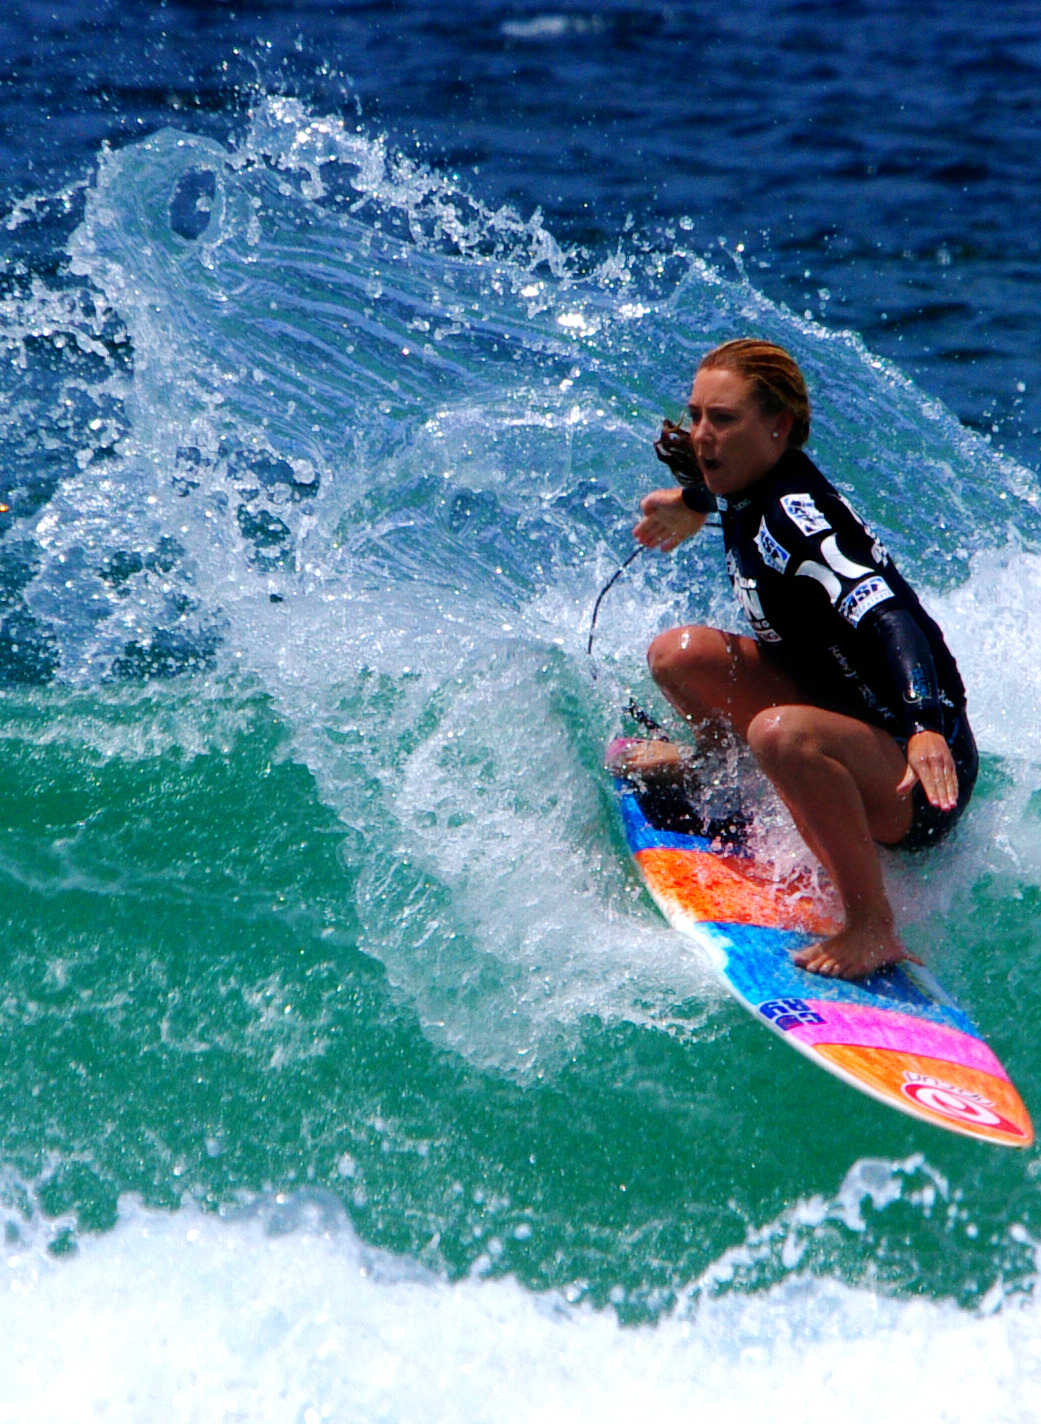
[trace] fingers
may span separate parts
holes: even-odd
[[[697,533],[705,522],[707,516],[691,510],[683,503],[681,489],[667,489],[650,492],[641,502],[642,517],[634,527],[633,534],[638,542],[648,547],[670,552],[686,539]]]
[[[663,527],[652,521],[642,520],[634,527],[633,534],[637,541],[647,547],[656,549],[667,553],[672,551],[693,534],[697,529],[678,530],[671,528]]]
[[[943,811],[953,810],[957,806],[958,792],[958,776],[953,757],[945,740],[938,732],[919,732],[910,738],[907,749],[908,771],[904,778],[909,774],[920,781],[924,792],[931,805]]]
[[[684,536],[678,535],[674,531],[662,530],[645,520],[637,524],[634,529],[634,536],[638,542],[649,548],[657,549],[667,553],[675,549],[683,540]]]
[[[671,550],[678,542],[673,531],[659,519],[652,517],[645,517],[638,522],[634,528],[633,533],[637,541],[647,547],[660,549],[667,552]]]

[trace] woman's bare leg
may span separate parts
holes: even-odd
[[[751,719],[767,708],[806,700],[797,684],[762,656],[760,646],[754,639],[707,627],[691,626],[672,629],[654,639],[648,651],[648,663],[652,676],[673,707],[690,722],[724,721],[745,740]]]
[[[803,704],[770,709],[758,715],[749,726],[748,741],[756,759],[788,807],[802,835],[828,871],[845,909],[845,926],[839,934],[795,956],[802,967],[831,976],[857,977],[883,965],[908,957],[897,936],[882,877],[876,843],[895,843],[907,835],[912,813],[910,798],[895,793],[907,763],[898,745],[888,734],[859,720]]]
[[[673,629],[653,641],[648,656],[651,673],[672,705],[691,722],[726,722],[748,743],[757,761],[780,794],[808,846],[827,869],[844,906],[846,922],[842,932],[796,956],[802,967],[830,976],[858,977],[881,965],[908,957],[895,932],[875,842],[896,843],[909,831],[912,811],[910,799],[895,793],[907,764],[895,739],[867,723],[810,705],[795,682],[765,659],[756,640],[699,626]]]

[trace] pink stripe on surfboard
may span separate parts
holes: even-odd
[[[940,1059],[990,1074],[1009,1082],[1007,1073],[986,1043],[966,1033],[908,1015],[827,1001],[806,1000],[809,1006],[826,1021],[818,1024],[800,1024],[790,1029],[788,1033],[806,1045],[834,1044],[887,1049]]]

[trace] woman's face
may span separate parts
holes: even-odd
[[[697,371],[690,396],[691,438],[706,485],[715,494],[729,496],[749,487],[766,475],[784,452],[793,417],[787,412],[767,416],[762,412],[751,381],[735,372],[720,368],[710,368]]]

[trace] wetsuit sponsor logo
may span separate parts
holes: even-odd
[[[777,643],[782,640],[766,618],[758,591],[756,580],[745,576],[740,573],[738,564],[732,552],[728,552],[727,565],[734,591],[743,611],[759,641],[770,643]]]
[[[854,587],[838,606],[838,612],[853,626],[857,626],[866,613],[879,604],[894,597],[892,590],[883,578],[877,575],[863,580]]]
[[[855,684],[856,689],[866,706],[873,709],[878,708],[878,700],[870,688],[861,680],[857,671],[851,664],[837,645],[833,645],[827,649],[844,676]]]
[[[811,496],[804,494],[794,494],[781,497],[780,503],[785,512],[800,531],[809,538],[831,528],[830,521],[819,511]]]
[[[800,1025],[820,1024],[825,1022],[823,1016],[818,1013],[805,1001],[796,997],[790,997],[765,1001],[758,1006],[758,1011],[777,1028],[786,1032]]]
[[[764,518],[760,524],[759,529],[754,541],[766,566],[782,575],[785,571],[791,556],[773,536],[768,529]]]

